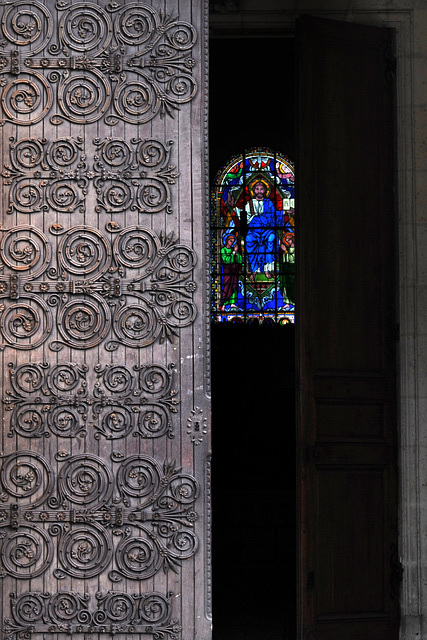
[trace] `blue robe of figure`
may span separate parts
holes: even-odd
[[[253,200],[253,207],[255,215],[251,216],[252,213],[250,203],[246,204],[246,211],[249,219],[248,226],[248,231],[246,237],[246,252],[251,273],[259,271],[273,271],[275,261],[277,257],[279,245],[278,228],[285,228],[284,211],[276,211],[272,202],[268,198],[261,201]]]

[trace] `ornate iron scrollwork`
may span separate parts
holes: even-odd
[[[134,365],[133,372],[124,365],[96,365],[92,372],[88,372],[88,366],[69,363],[55,365],[30,363],[15,367],[9,363],[10,377],[12,389],[7,391],[3,400],[7,412],[11,412],[9,433],[10,437],[17,435],[28,438],[48,437],[53,434],[64,438],[85,437],[90,434],[96,439],[116,440],[132,435],[146,439],[159,438],[166,435],[171,439],[174,435],[171,414],[176,413],[179,400],[176,390],[172,389],[173,363],[167,368],[161,365]],[[88,384],[88,374],[92,378]]]
[[[86,199],[96,193],[96,212],[114,215],[129,211],[151,214],[162,212],[172,213],[170,186],[174,184],[179,175],[175,165],[170,164],[172,140],[166,144],[156,139],[133,139],[129,142],[118,138],[96,139],[86,153],[83,148],[83,138],[68,136],[49,141],[44,138],[29,137],[11,141],[10,160],[2,172],[5,187],[9,187],[9,214],[15,213],[30,215],[42,212],[48,214],[55,212],[63,213],[86,212]]]
[[[181,627],[176,620],[172,619],[171,592],[166,595],[155,592],[136,594],[120,591],[97,592],[95,596],[84,593],[63,590],[55,594],[32,591],[24,592],[18,596],[14,593],[10,593],[10,608],[12,617],[4,619],[3,632],[5,640],[16,640],[36,634],[64,633],[68,635],[81,634],[107,634],[111,637],[117,634],[149,634],[156,638],[162,638],[166,636],[171,640],[178,640]]]
[[[9,196],[9,206],[8,213],[32,214],[50,210],[71,213],[77,210],[84,211],[84,204],[88,186],[87,167],[83,150],[83,138],[66,137],[57,139],[48,144],[47,140],[43,138],[30,137],[21,139],[17,141],[11,140],[10,151],[10,163],[6,164],[3,173],[5,187],[10,185]]]
[[[28,224],[1,231],[0,253],[3,270],[11,273],[0,275],[0,332],[3,342],[0,347],[11,346],[17,349],[32,349],[44,343],[50,337],[54,323],[58,328],[60,335],[48,345],[53,350],[59,350],[65,345],[78,349],[90,349],[105,341],[105,349],[112,351],[122,344],[134,348],[141,348],[166,339],[172,340],[180,328],[191,325],[197,316],[192,297],[197,285],[190,278],[196,262],[195,251],[173,239],[172,235],[158,235],[146,227],[134,226],[121,230],[119,225],[109,225],[109,231],[117,234],[113,243],[97,229],[82,225],[66,230],[60,225],[51,225],[50,233],[61,238],[55,256],[56,264],[51,267],[51,251],[48,239],[42,231]]]
[[[167,213],[172,213],[170,190],[169,186],[175,183],[178,176],[175,165],[169,164],[170,153],[172,141],[165,144],[157,140],[151,139],[133,139],[129,142],[116,138],[109,138],[105,140],[95,140],[94,144],[99,148],[96,154],[92,172],[97,195],[97,211],[112,214],[116,214],[127,210],[153,214],[163,211]]]
[[[176,464],[165,462],[163,466],[150,456],[139,454],[124,458],[123,454],[112,454],[112,461],[117,467],[113,473],[102,459],[92,454],[83,454],[75,456],[57,455],[58,473],[55,483],[52,464],[36,452],[24,450],[2,457],[0,472],[3,503],[13,498],[12,508],[0,507],[0,579],[8,575],[20,579],[28,579],[43,574],[51,568],[52,559],[55,554],[60,565],[52,571],[57,580],[68,577],[89,578],[99,575],[110,567],[109,578],[116,583],[124,578],[141,581],[153,576],[161,570],[176,569],[182,561],[193,556],[199,544],[193,529],[197,516],[194,505],[199,494],[198,484],[194,477],[176,468]]]
[[[190,52],[196,41],[196,32],[193,26],[155,9],[147,4],[109,2],[102,6],[89,2],[73,3],[61,0],[55,4],[61,16],[56,31],[50,9],[35,0],[23,4],[16,1],[4,10],[1,24],[3,53],[0,57],[0,97],[3,113],[0,123],[9,122],[19,125],[37,123],[50,114],[50,121],[56,125],[66,121],[78,124],[92,123],[102,118],[110,126],[122,121],[134,124],[145,124],[156,116],[172,115],[182,104],[190,102],[198,90],[191,71],[196,63]],[[54,102],[58,108],[58,112],[51,114]]]

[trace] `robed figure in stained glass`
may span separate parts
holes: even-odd
[[[294,295],[293,291],[295,254],[294,231],[294,176],[292,163],[284,156],[265,150],[256,149],[233,159],[219,175],[213,194],[213,209],[212,220],[213,288],[212,311],[214,321],[273,321],[283,323],[294,322]]]
[[[295,304],[295,240],[293,232],[285,232],[282,237],[281,246],[282,251],[281,254],[282,260],[280,270],[282,295],[285,302],[289,304]]]
[[[224,238],[224,245],[221,250],[222,272],[223,272],[222,285],[222,297],[223,301],[222,310],[229,304],[231,308],[239,308],[236,304],[240,270],[241,265],[243,260],[242,256],[238,253],[238,247],[235,236],[231,234]]]
[[[245,206],[247,227],[246,240],[246,253],[250,271],[249,280],[254,281],[256,273],[264,272],[266,279],[273,278],[275,267],[275,262],[279,245],[279,240],[276,227],[285,228],[285,221],[283,211],[276,211],[273,202],[266,197],[268,187],[264,181],[259,180],[249,189],[252,196]]]

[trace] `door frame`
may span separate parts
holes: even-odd
[[[421,637],[421,617],[422,587],[420,562],[421,548],[421,534],[419,521],[420,499],[418,486],[421,467],[418,452],[420,421],[413,399],[416,395],[417,363],[414,338],[417,326],[416,303],[413,284],[416,280],[416,265],[412,257],[416,254],[415,242],[416,226],[414,197],[415,189],[412,173],[415,163],[413,137],[414,113],[413,82],[414,70],[412,64],[414,45],[412,34],[412,11],[375,11],[370,3],[370,10],[359,9],[340,11],[325,8],[321,11],[305,12],[284,9],[279,12],[225,13],[210,15],[210,30],[213,36],[235,36],[243,28],[246,35],[268,31],[273,36],[289,36],[294,32],[296,19],[305,13],[321,17],[395,29],[396,77],[396,132],[397,180],[398,188],[396,200],[398,225],[396,246],[398,271],[398,285],[396,293],[400,338],[397,354],[398,361],[397,372],[398,429],[399,533],[399,552],[404,569],[400,600],[401,615],[400,634],[402,638]]]

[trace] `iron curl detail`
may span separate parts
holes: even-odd
[[[197,91],[197,83],[193,76],[195,61],[192,50],[197,40],[197,33],[192,25],[143,3],[105,3],[101,6],[93,2],[70,3],[64,0],[55,4],[60,15],[57,33],[54,34],[52,13],[39,0],[30,0],[24,4],[15,1],[4,10],[1,25],[3,40],[4,61],[1,68],[2,81],[1,100],[4,114],[0,123],[11,122],[20,125],[35,124],[48,114],[52,123],[57,126],[65,121],[77,124],[93,123],[103,118],[109,126],[121,121],[133,124],[143,124],[158,116],[172,116],[184,104],[192,101]],[[58,111],[51,113],[54,101]]]
[[[54,594],[49,592],[27,591],[19,595],[10,593],[10,617],[4,619],[3,632],[5,640],[17,640],[21,638],[29,638],[33,634],[48,637],[52,634],[64,633],[69,635],[88,634],[96,634],[107,637],[120,633],[127,636],[141,634],[160,639],[177,640],[182,629],[177,620],[172,618],[172,600],[173,592],[161,593],[153,591],[142,594],[115,590],[90,594],[67,590],[61,590]]]
[[[14,363],[9,363],[9,376],[11,388],[6,390],[3,400],[5,407],[5,423],[9,425],[8,437],[20,436],[31,439],[55,435],[62,438],[86,437],[89,432],[97,439],[118,440],[130,434],[146,439],[174,437],[174,422],[173,417],[180,402],[176,389],[172,387],[175,368],[173,363],[166,367],[159,364],[136,366],[130,369],[124,365],[96,365],[90,371],[87,366],[64,362],[53,366],[46,363],[25,363],[15,368]]]
[[[195,478],[178,467],[175,461],[165,461],[163,465],[148,455],[138,454],[125,458],[113,453],[109,465],[99,457],[92,454],[71,455],[66,453],[57,455],[58,475],[54,482],[51,465],[41,455],[23,450],[0,459],[1,499],[3,503],[0,513],[0,554],[1,564],[0,579],[8,575],[18,579],[27,579],[41,575],[51,568],[57,580],[72,577],[86,579],[97,576],[110,567],[109,578],[116,583],[125,578],[137,581],[148,579],[161,571],[178,571],[182,562],[194,556],[198,548],[198,538],[194,530],[197,517],[195,505],[199,496],[199,486]],[[31,605],[27,603],[25,610],[28,617],[41,610],[43,604],[39,599]],[[54,569],[51,565],[54,556],[59,563]],[[66,610],[73,610],[71,600]]]
[[[119,224],[109,230],[117,236],[112,240],[97,229],[82,224],[67,230],[57,223],[50,226],[50,233],[59,239],[54,257],[45,233],[30,225],[23,225],[0,231],[3,236],[0,242],[0,318],[0,349],[10,346],[30,351],[50,338],[54,326],[58,326],[58,336],[49,343],[51,350],[58,351],[67,345],[77,349],[90,349],[104,343],[104,347],[111,351],[122,345],[139,349],[166,340],[173,341],[179,330],[192,324],[198,314],[192,297],[197,285],[192,277],[196,262],[196,255],[192,249],[163,232],[159,235],[150,229],[142,226],[131,226],[121,230]]]

